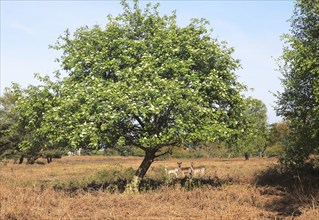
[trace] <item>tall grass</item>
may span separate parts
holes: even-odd
[[[253,159],[247,162],[242,159],[180,159],[186,167],[192,160],[197,166],[204,165],[207,171],[204,177],[190,180],[186,178],[176,179],[167,176],[164,167],[176,167],[176,158],[162,161],[155,161],[146,178],[141,184],[141,194],[125,195],[121,193],[127,181],[129,181],[142,158],[124,157],[84,157],[64,158],[54,161],[48,165],[17,165],[10,162],[5,166],[0,166],[0,219],[293,219],[319,219],[319,209],[315,189],[310,193],[301,194],[302,190],[298,192],[304,199],[297,198],[293,188],[289,189],[278,181],[271,182],[271,178],[283,178],[283,173],[275,174],[278,170],[271,174],[270,170],[276,163],[275,159]],[[289,198],[296,198],[290,201]]]

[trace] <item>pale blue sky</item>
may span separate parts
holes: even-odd
[[[273,109],[275,99],[270,92],[281,91],[280,73],[275,70],[277,66],[274,60],[281,55],[283,43],[280,39],[281,35],[289,32],[290,25],[287,21],[291,16],[293,11],[293,1],[206,1],[181,1],[165,0],[167,1],[151,1],[161,3],[159,10],[163,14],[169,14],[176,9],[178,23],[182,26],[189,23],[190,18],[205,18],[209,20],[211,26],[214,30],[212,37],[227,41],[229,46],[235,47],[234,57],[241,60],[242,68],[237,73],[239,80],[255,90],[246,94],[262,100],[267,105],[269,123],[280,121]],[[29,84],[37,84],[33,77],[34,73],[53,75],[54,70],[58,69],[58,65],[53,59],[59,56],[58,52],[48,48],[48,44],[54,44],[59,36],[68,28],[73,31],[78,27],[86,25],[91,26],[97,24],[104,26],[107,21],[106,15],[111,14],[115,16],[121,12],[121,6],[119,1],[1,1],[1,75],[0,90],[2,95],[5,87],[11,86],[11,82],[16,82],[25,87]],[[145,5],[148,1],[142,1],[141,5]]]

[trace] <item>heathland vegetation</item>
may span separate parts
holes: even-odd
[[[175,11],[170,15],[160,16],[159,5],[148,4],[143,10],[135,0],[132,7],[127,1],[122,1],[123,13],[115,17],[109,15],[106,26],[80,27],[73,34],[67,30],[51,48],[61,51],[63,55],[57,59],[61,66],[54,79],[37,75],[41,85],[23,88],[14,83],[0,98],[0,155],[2,162],[0,172],[0,218],[10,219],[77,218],[117,219],[130,218],[198,218],[247,219],[286,218],[319,219],[319,185],[319,68],[319,27],[319,4],[315,1],[297,0],[291,21],[291,33],[284,35],[284,50],[278,64],[282,73],[283,92],[277,93],[277,114],[283,118],[283,122],[267,125],[266,105],[261,100],[244,96],[245,86],[238,82],[236,72],[241,63],[232,57],[234,49],[214,38],[206,19],[194,19],[183,28],[177,25]],[[68,73],[67,77],[61,78],[60,71]],[[18,165],[26,163],[31,166]]]
[[[318,197],[319,184],[318,173],[293,175],[283,172],[278,165],[276,158],[252,158],[247,161],[242,158],[226,159],[206,158],[194,159],[168,159],[155,161],[140,185],[140,194],[123,194],[125,185],[134,174],[134,170],[138,167],[142,157],[122,156],[74,156],[53,160],[51,164],[42,165],[47,162],[43,159],[30,166],[14,164],[11,160],[6,166],[0,165],[1,178],[0,185],[0,213],[1,219],[133,219],[137,218],[146,219],[255,219],[306,219],[314,220],[319,218]],[[166,174],[165,168],[170,169],[178,167],[176,162],[182,162],[182,167],[190,166],[192,161],[197,166],[206,166],[204,177],[194,177],[192,181],[187,178],[181,177],[175,178]]]

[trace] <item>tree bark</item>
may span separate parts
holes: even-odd
[[[265,156],[265,152],[267,148],[266,146],[264,147],[263,148],[261,152],[261,157],[264,158]]]
[[[47,160],[48,165],[51,161],[52,163],[52,156],[47,156],[46,158]]]
[[[245,160],[249,160],[250,154],[247,152],[244,153],[245,159]]]
[[[19,164],[22,164],[24,159],[24,156],[21,156],[19,160]]]
[[[155,153],[158,151],[154,149],[145,149],[145,156],[142,162],[136,172],[131,182],[128,184],[127,185],[125,189],[125,193],[135,193],[139,192],[139,186],[140,182],[144,177],[146,173],[150,167],[153,162],[155,158]]]

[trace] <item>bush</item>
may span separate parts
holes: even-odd
[[[267,148],[267,149],[265,153],[267,157],[275,157],[282,156],[284,152],[284,146],[283,146],[280,144],[275,144]]]
[[[51,156],[53,158],[62,158],[62,156],[66,154],[66,151],[65,150],[55,149],[53,150],[49,150],[43,151],[41,152],[41,156],[44,157]]]
[[[315,167],[310,163],[305,163],[303,167],[299,167],[298,169],[291,169],[281,164],[271,167],[257,175],[255,179],[255,184],[263,186],[275,186],[280,187],[284,189],[289,193],[298,197],[317,198],[319,201],[319,167]]]
[[[228,148],[223,144],[221,143],[201,143],[197,145],[190,146],[187,148],[175,148],[173,151],[172,155],[170,155],[170,157],[175,158],[209,158],[218,157],[222,158],[229,157],[232,155]]]
[[[131,180],[134,175],[135,171],[132,167],[128,168],[124,168],[121,166],[114,166],[116,167],[111,167],[107,169],[99,171],[92,177],[91,177],[96,183],[101,184],[105,183],[106,182],[115,182],[119,180]]]
[[[103,190],[114,193],[117,192],[123,192],[127,183],[131,180],[135,172],[134,168],[124,168],[121,166],[113,166],[115,167],[110,167],[104,170],[101,170],[89,177],[78,180],[74,179],[66,182],[58,182],[53,185],[53,189],[60,191],[65,191],[70,193],[74,193],[80,190],[86,190],[84,191],[95,190]]]

